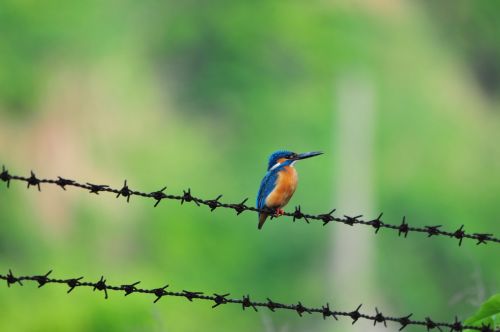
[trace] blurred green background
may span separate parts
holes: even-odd
[[[253,202],[270,153],[280,147],[300,152],[322,149],[326,155],[299,163],[300,185],[287,210],[300,203],[304,212],[325,213],[335,206],[339,212],[375,217],[382,210],[386,222],[398,223],[403,215],[414,225],[439,225],[454,230],[464,223],[466,231],[500,234],[500,42],[499,1],[217,1],[53,1],[5,0],[0,2],[0,160],[15,174],[28,174],[32,169],[41,177],[62,177],[119,187],[125,178],[133,190],[154,191],[166,185],[172,194],[190,187],[195,195],[211,198],[223,193],[225,201],[238,202],[247,197]],[[96,196],[77,190],[42,186],[42,194],[13,182],[9,190],[0,183],[0,270],[24,274],[38,274],[54,268],[54,275],[62,278],[83,276],[96,281],[103,273],[111,285],[140,281],[145,288],[159,287],[168,282],[175,291],[185,289],[252,297],[315,306],[329,302],[332,308],[351,311],[361,302],[368,313],[376,306],[386,314],[453,321],[455,315],[465,320],[484,300],[500,290],[498,247],[443,239],[427,239],[421,234],[409,234],[406,240],[385,229],[375,236],[372,229],[335,224],[325,227],[284,218],[269,221],[259,233],[255,214],[247,212],[236,218],[234,212],[163,201],[155,210],[151,201],[133,197],[129,204],[106,193]],[[379,331],[368,322],[324,321],[316,314],[302,318],[292,312],[243,311],[236,305],[211,309],[209,303],[167,297],[153,305],[153,297],[112,293],[108,301],[86,289],[77,289],[68,297],[64,286],[48,286],[38,290],[31,284],[21,287],[0,287],[0,331]],[[395,331],[400,327],[392,324],[387,331]]]

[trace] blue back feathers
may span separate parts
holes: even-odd
[[[261,209],[265,207],[265,201],[267,197],[273,190],[277,179],[278,173],[277,169],[275,169],[271,171],[268,171],[264,178],[262,179],[260,187],[258,193],[256,203],[257,208]]]

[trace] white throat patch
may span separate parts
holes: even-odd
[[[282,164],[278,162],[279,163],[277,163],[268,170],[271,171],[277,168]],[[289,166],[293,167],[296,162],[297,161],[293,161]]]
[[[275,165],[271,167],[269,171],[271,171],[275,169],[281,165],[282,164],[278,162],[278,163],[275,164]]]

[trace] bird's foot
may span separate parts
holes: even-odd
[[[278,217],[284,215],[285,211],[283,209],[277,208],[275,211],[274,217]]]

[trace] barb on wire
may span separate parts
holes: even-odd
[[[45,274],[41,275],[15,276],[10,269],[7,274],[0,274],[0,279],[5,280],[8,287],[17,284],[24,287],[24,281],[38,282],[38,288],[48,284],[65,284],[68,288],[67,294],[76,288],[85,287],[92,288],[93,291],[99,291],[104,293],[104,298],[108,299],[108,291],[122,292],[126,296],[137,293],[154,295],[154,304],[164,297],[182,297],[191,302],[195,300],[202,300],[211,302],[213,308],[228,304],[240,304],[243,310],[250,307],[256,311],[261,308],[266,308],[273,312],[281,310],[295,311],[301,318],[304,313],[311,314],[321,314],[324,319],[331,317],[338,321],[338,317],[350,318],[353,325],[360,319],[372,321],[375,326],[378,322],[386,327],[388,322],[398,323],[400,331],[409,326],[418,326],[426,328],[428,331],[434,329],[449,328],[449,332],[460,332],[467,329],[485,332],[495,332],[492,327],[487,325],[477,326],[467,326],[456,318],[454,322],[437,322],[428,317],[423,320],[411,320],[412,314],[400,317],[385,316],[377,307],[374,314],[370,314],[361,312],[361,303],[355,310],[349,311],[332,310],[329,303],[320,307],[309,307],[304,305],[299,301],[295,304],[288,304],[276,302],[268,298],[266,302],[260,302],[252,301],[249,295],[244,295],[240,298],[229,298],[230,293],[209,295],[199,291],[195,292],[184,290],[180,292],[168,291],[168,285],[158,288],[147,289],[137,287],[139,282],[117,286],[108,284],[103,276],[96,282],[86,281],[81,278],[58,279],[50,277],[52,270]]]
[[[220,201],[222,195],[217,196],[215,199],[205,199],[194,196],[191,192],[190,188],[184,191],[182,195],[174,195],[165,193],[167,187],[151,192],[143,192],[130,189],[126,180],[121,188],[113,188],[106,185],[88,183],[82,183],[60,177],[56,179],[39,179],[32,170],[29,177],[10,174],[3,165],[0,175],[0,180],[6,183],[9,188],[11,181],[19,181],[27,183],[27,188],[34,187],[41,191],[41,184],[53,184],[59,186],[64,190],[70,186],[86,190],[90,193],[97,194],[101,192],[108,192],[116,194],[117,199],[122,196],[129,202],[131,196],[138,196],[153,199],[155,208],[164,199],[181,201],[181,204],[193,202],[198,206],[207,206],[212,211],[219,208],[233,209],[238,216],[245,211],[273,213],[275,212],[268,209],[260,209],[246,205],[248,197],[239,203],[224,203]],[[313,220],[322,222],[324,226],[332,222],[342,223],[350,226],[357,225],[372,226],[377,235],[382,228],[395,231],[399,236],[403,235],[405,239],[410,232],[427,234],[427,237],[439,236],[457,239],[460,247],[464,238],[476,241],[476,245],[491,243],[500,243],[500,239],[489,233],[467,233],[464,229],[464,224],[454,231],[441,230],[441,225],[417,227],[408,225],[404,216],[399,225],[386,223],[382,220],[382,213],[375,219],[362,219],[363,215],[351,216],[345,215],[342,217],[334,216],[335,209],[331,210],[330,212],[316,215],[304,213],[299,205],[295,207],[294,212],[286,212],[282,215],[292,217],[294,221],[302,219],[307,223]]]

